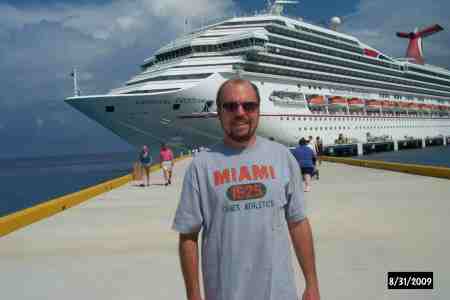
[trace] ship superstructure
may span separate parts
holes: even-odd
[[[320,136],[326,144],[332,143],[340,133],[365,142],[368,136],[388,135],[394,139],[443,135],[450,135],[450,72],[443,68],[419,63],[411,59],[395,59],[347,34],[281,15],[283,4],[295,2],[276,0],[266,14],[228,19],[192,32],[164,46],[142,64],[141,71],[122,86],[105,95],[75,96],[65,101],[136,146],[165,141],[175,147],[193,147],[210,145],[219,141],[222,137],[215,106],[216,91],[224,80],[238,76],[252,81],[258,86],[262,98],[259,134],[289,145],[295,145],[300,137]]]

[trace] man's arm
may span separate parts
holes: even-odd
[[[318,300],[320,299],[317,275],[315,264],[315,257],[313,243],[312,233],[310,224],[307,218],[297,222],[290,222],[288,225],[290,234],[297,258],[305,278],[306,284],[305,291],[302,300]]]
[[[193,233],[189,234],[179,234],[179,253],[182,271],[184,279],[186,290],[188,300],[201,300],[200,284],[199,279],[199,262],[198,239],[198,233]]]

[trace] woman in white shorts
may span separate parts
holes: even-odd
[[[173,154],[170,148],[167,147],[166,144],[162,144],[162,146],[160,152],[160,160],[161,168],[163,171],[165,183],[166,186],[170,184],[171,184],[172,174],[173,164],[174,166]]]

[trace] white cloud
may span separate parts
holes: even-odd
[[[361,0],[356,8],[356,12],[344,18],[343,31],[356,36],[363,42],[380,50],[394,57],[404,57],[408,44],[407,40],[396,37],[395,33],[398,31],[411,32],[417,27],[422,28],[439,22],[446,30],[423,40],[424,46],[425,58],[427,62],[445,67],[450,69],[450,55],[448,54],[450,42],[450,19],[447,14],[450,9],[450,2],[447,0],[435,0],[431,1],[415,0]]]
[[[89,132],[89,136],[105,136],[105,130],[65,104],[62,99],[73,94],[72,79],[69,74],[74,66],[78,69],[80,88],[83,94],[103,93],[122,84],[139,70],[139,65],[157,49],[183,32],[184,23],[187,16],[200,20],[207,20],[231,14],[234,5],[232,0],[132,0],[111,0],[110,3],[84,5],[70,4],[58,4],[23,7],[19,8],[5,4],[0,4],[0,57],[2,92],[0,96],[0,129],[4,137],[7,128],[15,128],[14,134],[5,137],[10,141],[10,149],[14,149],[28,140],[39,134],[39,140],[43,145],[56,135],[63,145],[65,139],[75,139],[83,132]],[[113,139],[112,133],[108,139]]]
[[[183,27],[185,17],[194,17],[207,16],[207,18],[216,18],[228,14],[233,7],[233,0],[192,0],[188,1],[176,0],[155,1],[151,0],[137,0],[133,1],[119,0],[106,4],[76,5],[71,4],[55,5],[51,7],[35,7],[28,9],[18,9],[10,5],[0,4],[0,24],[9,29],[19,29],[28,24],[38,23],[44,21],[63,23],[65,27],[72,28],[96,38],[105,39],[116,38],[121,35],[125,34],[134,36],[139,35],[139,31],[148,30],[155,22],[155,18],[163,18],[166,25],[163,29],[168,30],[179,29]]]
[[[41,91],[44,98],[57,98],[63,95],[44,89],[52,80],[55,87],[61,86],[62,74],[69,74],[72,67],[76,66],[80,71],[80,81],[90,82],[85,92],[105,92],[105,87],[112,88],[112,83],[123,82],[132,70],[137,71],[139,64],[155,50],[181,33],[186,16],[205,16],[212,18],[227,15],[233,6],[232,0],[168,0],[164,1],[142,0],[118,0],[107,4],[73,5],[68,4],[17,9],[10,5],[0,4],[0,64],[9,74],[7,80],[13,85],[20,80],[37,89],[33,91],[33,102]],[[14,90],[15,96],[8,99],[26,98],[29,93],[23,90]],[[20,103],[13,101],[13,106]],[[96,78],[103,82],[95,82]],[[108,72],[113,68],[115,72]],[[4,77],[7,72],[2,72]]]

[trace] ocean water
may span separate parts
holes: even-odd
[[[138,153],[133,152],[111,153],[43,157],[12,159],[0,159],[0,217],[38,204],[46,201],[127,174],[131,172],[133,163],[137,160]],[[403,150],[398,152],[386,152],[367,155],[362,158],[366,159],[418,164],[450,167],[450,146],[445,147],[441,146],[422,149]],[[154,159],[156,153],[151,153]]]
[[[126,152],[124,153],[112,153],[77,155],[70,155],[28,158],[8,159],[0,159],[0,217],[69,193],[75,192],[102,182],[128,174],[131,172],[133,164],[137,159],[138,155],[134,152]]]

